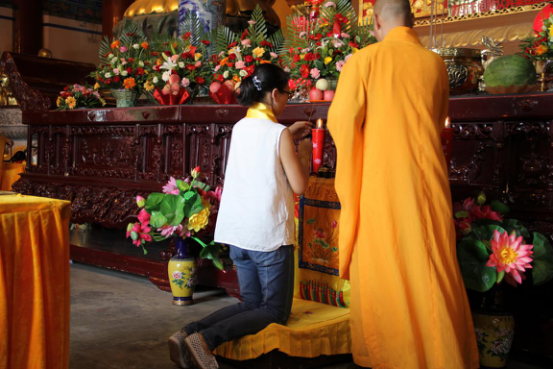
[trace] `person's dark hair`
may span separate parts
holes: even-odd
[[[289,76],[283,69],[276,65],[272,64],[262,64],[256,67],[254,73],[250,76],[242,79],[237,95],[237,99],[240,104],[246,106],[251,106],[256,102],[260,102],[264,99],[267,92],[271,92],[274,88],[283,93],[288,85]]]

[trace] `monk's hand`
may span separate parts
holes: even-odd
[[[310,134],[312,127],[313,129],[313,123],[306,121],[298,121],[289,127],[289,128],[291,135],[292,133],[292,138],[295,140],[299,140],[305,137]]]

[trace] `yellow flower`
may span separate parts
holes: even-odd
[[[256,48],[252,50],[253,55],[257,58],[261,58],[264,54],[266,49],[259,47]]]
[[[102,106],[105,106],[106,105],[106,101],[102,98],[100,98],[99,101],[100,101]]]
[[[236,82],[240,82],[241,80],[239,76],[235,74],[233,77],[233,80]]]
[[[189,218],[188,225],[188,229],[193,230],[197,232],[204,228],[208,224],[209,218],[210,213],[209,208],[204,208],[203,210],[198,213],[194,214]]]
[[[553,33],[553,24],[551,24],[548,31],[549,31],[549,32],[550,37]]]
[[[155,87],[150,81],[146,81],[144,85],[144,87],[146,91],[150,91],[154,89]]]
[[[56,103],[57,107],[61,107],[60,106],[64,101],[64,100],[60,95],[57,99]]]
[[[548,51],[548,50],[547,46],[542,44],[543,45],[539,45],[535,50],[535,54],[538,56],[543,54]]]
[[[69,108],[70,109],[74,109],[76,106],[76,101],[74,97],[71,96],[67,98],[66,99],[65,101]]]
[[[94,86],[94,89],[97,90],[101,87],[100,86],[98,82],[96,82]]]
[[[331,62],[332,62],[332,57],[325,57],[324,60],[324,64],[327,65]]]
[[[201,59],[202,58],[202,54],[200,53],[195,53],[194,55],[195,61],[197,61]]]
[[[360,50],[357,48],[353,48],[352,50],[352,54],[354,54],[358,51]]]
[[[302,60],[305,58],[305,54],[301,54],[300,57],[301,61]]]

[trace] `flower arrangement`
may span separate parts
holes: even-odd
[[[344,65],[351,56],[361,48],[376,42],[371,30],[372,24],[365,22],[359,26],[354,8],[348,0],[327,1],[323,5],[321,0],[309,0],[312,10],[309,18],[304,16],[288,16],[287,23],[289,38],[285,41],[283,58],[292,78],[290,88],[294,89],[303,86],[314,84],[316,88],[310,93],[311,100],[332,100],[336,85],[336,81]]]
[[[252,75],[256,65],[267,63],[278,63],[280,57],[277,53],[284,41],[284,38],[280,29],[269,37],[262,9],[258,5],[252,14],[249,26],[241,35],[236,34],[226,27],[219,27],[217,37],[217,53],[214,57],[215,66],[213,72],[213,81],[210,87],[211,96],[219,103],[229,103],[232,99],[228,98],[244,77]]]
[[[177,38],[162,39],[158,42],[153,42],[150,61],[152,69],[143,87],[146,92],[153,93],[155,100],[162,104],[182,104],[192,97],[198,94],[199,89],[203,86],[208,86],[211,78],[212,65],[209,61],[211,40],[210,35],[206,33],[202,21],[191,13],[188,13],[187,17],[181,24],[181,30],[182,36]]]
[[[535,35],[527,38],[521,43],[522,55],[532,60],[544,60],[553,58],[553,14],[549,18],[543,19],[543,23],[542,30],[539,32],[535,31]]]
[[[163,188],[163,193],[152,193],[145,199],[138,195],[136,199],[137,204],[141,209],[138,215],[138,222],[129,224],[127,228],[127,238],[131,238],[135,246],[141,246],[146,254],[145,244],[154,241],[163,241],[170,237],[190,238],[197,242],[203,247],[199,257],[211,259],[216,267],[223,270],[223,265],[218,256],[220,246],[213,242],[205,243],[201,236],[202,232],[209,232],[214,225],[216,220],[217,211],[221,196],[221,188],[216,188],[213,192],[208,185],[197,180],[200,173],[200,167],[191,170],[191,177],[184,180],[177,180],[172,177]]]
[[[65,87],[63,91],[60,92],[60,96],[56,100],[57,110],[61,110],[74,109],[80,107],[91,108],[95,108],[103,106],[107,103],[100,96],[99,92],[93,89],[89,86],[85,86],[74,84]]]
[[[97,70],[90,75],[95,78],[96,82],[95,88],[105,88],[115,90],[140,91],[147,78],[149,71],[149,52],[150,46],[145,37],[136,26],[126,26],[127,32],[122,35],[119,39],[114,39],[110,42],[107,36],[103,38],[100,48],[100,64]]]
[[[526,277],[525,272],[531,268],[533,284],[537,285],[545,283],[553,278],[553,248],[546,237],[535,231],[532,235],[518,220],[504,218],[510,209],[504,204],[494,200],[490,205],[485,205],[486,199],[482,192],[477,199],[469,198],[462,203],[455,203],[454,208],[454,214],[456,229],[459,240],[457,254],[462,274],[466,287],[481,292],[488,291],[494,284],[498,284],[504,280],[511,285],[521,284]]]

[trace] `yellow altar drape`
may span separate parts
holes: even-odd
[[[19,195],[0,195],[0,369],[66,369],[69,363],[69,321],[70,305],[68,224],[70,216],[70,203],[66,201]]]

